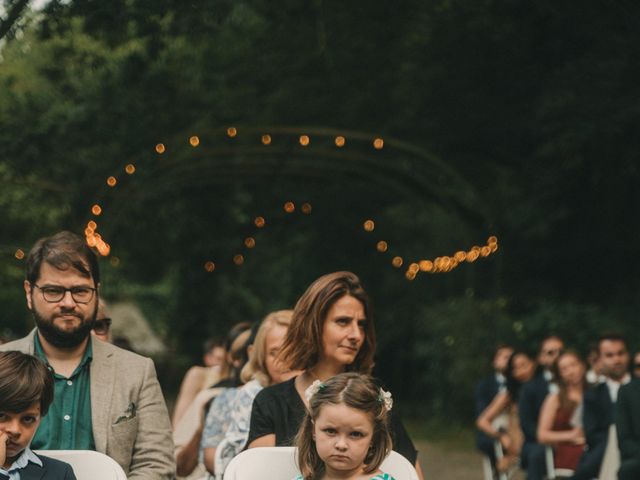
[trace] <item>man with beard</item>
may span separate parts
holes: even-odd
[[[610,426],[614,423],[614,408],[620,387],[630,382],[630,375],[628,371],[629,361],[629,355],[625,339],[621,336],[614,334],[602,335],[598,342],[598,351],[605,380],[589,389],[584,393],[583,404],[583,426],[587,443],[587,447],[580,460],[573,479],[578,480],[586,480],[598,477],[607,446]]]
[[[37,431],[32,443],[32,449],[87,449],[102,452],[116,460],[127,473],[128,479],[172,479],[176,474],[169,417],[152,361],[147,358],[128,352],[96,339],[90,334],[95,322],[98,306],[100,275],[96,256],[79,236],[69,232],[61,232],[56,235],[39,240],[29,253],[24,284],[28,309],[32,312],[37,327],[27,337],[1,346],[0,351],[17,350],[38,356],[53,370],[55,378],[55,391],[53,403]]]

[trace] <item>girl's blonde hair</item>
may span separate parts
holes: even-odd
[[[263,387],[269,386],[272,382],[266,366],[266,360],[268,352],[266,350],[266,336],[274,327],[279,326],[289,327],[293,312],[292,310],[279,310],[271,313],[264,318],[259,327],[253,344],[253,350],[249,360],[243,368],[240,375],[241,380],[244,384],[253,379],[257,379]]]
[[[322,407],[328,404],[342,404],[361,411],[369,415],[373,424],[373,434],[370,448],[364,460],[365,465],[364,472],[368,474],[376,471],[392,448],[392,442],[389,430],[389,414],[381,391],[371,376],[350,372],[340,374],[320,384],[318,391],[309,399],[309,409],[303,421],[296,437],[295,443],[298,449],[298,466],[305,480],[319,480],[325,472],[325,466],[323,460],[319,457],[313,437],[314,423],[320,414]]]

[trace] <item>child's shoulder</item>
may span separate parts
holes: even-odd
[[[62,478],[75,479],[71,465],[63,461],[43,455],[38,452],[37,457],[43,462],[43,468],[48,476],[45,478],[55,478],[55,475],[59,475],[61,479]]]

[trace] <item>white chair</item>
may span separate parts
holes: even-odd
[[[300,474],[296,462],[296,447],[262,447],[249,449],[242,452],[233,459],[226,468],[224,475],[224,480],[253,480],[257,478],[268,478],[272,480],[291,480]],[[393,450],[383,462],[380,468],[394,477],[398,480],[418,480],[417,472],[408,460]]]
[[[34,453],[41,455],[60,460],[70,464],[74,471],[77,480],[126,480],[127,478],[125,473],[121,467],[116,461],[104,454],[95,451],[87,450],[39,450]]]

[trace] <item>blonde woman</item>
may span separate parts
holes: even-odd
[[[296,375],[300,372],[290,370],[287,365],[281,362],[279,358],[279,353],[291,321],[293,310],[281,310],[269,314],[262,322],[258,330],[253,344],[249,348],[249,361],[241,371],[241,380],[246,383],[239,391],[233,403],[230,423],[224,438],[216,448],[204,448],[204,455],[205,466],[210,473],[222,474],[230,460],[244,448],[248,436],[251,413],[251,406],[256,395],[265,387],[285,381]]]

